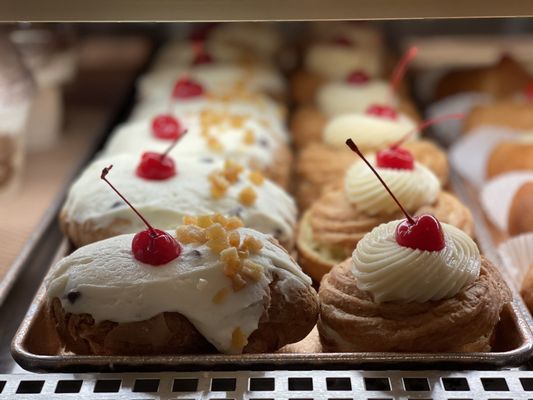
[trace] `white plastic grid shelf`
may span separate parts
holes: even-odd
[[[510,370],[502,371],[329,371],[316,371],[259,371],[176,373],[76,374],[26,374],[0,375],[0,399],[126,399],[130,400],[171,399],[206,400],[212,399],[281,400],[329,400],[366,399],[370,400],[401,399],[465,400],[470,399],[533,399],[533,371]]]

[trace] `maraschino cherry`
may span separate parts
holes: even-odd
[[[150,152],[144,152],[141,157],[141,160],[136,169],[136,175],[144,179],[151,180],[166,180],[176,175],[176,167],[174,161],[168,154],[177,143],[181,137],[180,136],[168,147],[164,153]]]
[[[361,70],[355,70],[350,73],[346,79],[349,84],[355,85],[359,85],[366,84],[370,79],[369,75],[363,71]]]
[[[153,118],[151,127],[153,136],[159,139],[166,140],[174,140],[178,139],[183,135],[182,128],[180,123],[175,117],[170,114],[160,114]]]
[[[207,53],[205,48],[204,41],[200,40],[193,40],[192,43],[194,54],[194,58],[192,64],[195,65],[208,64],[213,62],[213,58]]]
[[[204,94],[204,89],[202,85],[196,81],[192,79],[187,76],[182,76],[175,84],[173,89],[172,96],[175,99],[185,100],[201,96]]]
[[[165,264],[177,258],[181,253],[181,247],[174,237],[163,231],[158,229],[154,229],[148,222],[118,190],[108,181],[107,176],[112,168],[112,164],[108,167],[103,169],[101,173],[101,179],[105,181],[126,203],[138,216],[146,225],[148,229],[137,233],[132,240],[132,252],[135,258],[139,261],[153,266],[157,266]]]
[[[418,51],[417,47],[411,47],[397,64],[391,76],[390,83],[390,92],[391,98],[394,98],[399,84],[404,77],[408,66],[415,57]],[[380,104],[371,104],[366,111],[366,114],[388,119],[395,120],[398,118],[398,113],[392,106]]]
[[[439,221],[433,216],[428,214],[424,214],[413,218],[404,208],[375,169],[358,148],[352,139],[348,139],[346,143],[350,149],[358,155],[367,165],[376,176],[399,207],[406,217],[397,227],[395,236],[396,242],[401,246],[426,251],[441,251],[445,246],[445,241],[443,232]]]
[[[400,147],[408,138],[416,132],[422,131],[428,127],[450,119],[463,119],[465,114],[448,114],[443,116],[430,119],[422,123],[402,137],[401,139],[384,150],[378,151],[376,155],[377,166],[381,168],[412,170],[414,169],[414,158],[412,154],[409,150]]]

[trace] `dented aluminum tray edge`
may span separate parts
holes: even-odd
[[[277,353],[230,355],[217,354],[197,355],[128,356],[92,356],[68,354],[46,355],[32,353],[26,344],[45,301],[45,288],[42,284],[12,342],[11,351],[13,357],[19,365],[28,370],[41,372],[62,371],[110,371],[133,370],[162,370],[250,368],[267,369],[288,368],[289,366],[308,367],[319,366],[323,367],[328,365],[336,368],[351,367],[356,364],[381,366],[402,365],[438,366],[450,365],[495,367],[517,366],[527,361],[533,353],[533,336],[524,315],[524,309],[516,297],[512,301],[510,308],[514,326],[520,339],[519,346],[509,351],[489,353],[394,353],[372,352],[342,353]],[[56,260],[67,253],[68,246],[65,240],[58,250]]]

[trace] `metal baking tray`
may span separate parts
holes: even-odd
[[[233,355],[211,354],[144,356],[97,356],[77,355],[63,351],[57,334],[45,311],[45,288],[42,284],[13,340],[11,350],[13,358],[24,368],[31,371],[48,372],[152,370],[197,370],[239,368],[251,369],[310,368],[327,366],[337,368],[353,368],[354,365],[372,367],[396,366],[427,367],[475,366],[487,368],[491,366],[504,367],[520,365],[527,361],[533,353],[533,337],[524,313],[524,308],[519,298],[515,298],[502,312],[501,319],[496,329],[494,351],[487,353],[403,353],[367,352],[345,353],[322,353],[316,330],[301,342],[287,346],[276,353]],[[58,250],[54,262],[69,252],[69,244],[64,240]]]

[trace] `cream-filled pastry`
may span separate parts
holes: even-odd
[[[215,351],[230,354],[261,352],[273,352],[286,344],[298,341],[305,337],[316,323],[318,311],[317,294],[311,286],[311,281],[283,248],[269,236],[244,227],[238,219],[213,215],[185,218],[185,223],[175,231],[166,232],[151,228],[133,235],[123,235],[90,244],[77,250],[56,264],[45,280],[48,311],[66,350],[79,354],[110,355],[147,355],[209,353]],[[162,261],[157,259],[161,252],[168,252],[167,243],[171,243],[171,255]],[[164,244],[158,240],[164,237]]]
[[[348,257],[362,238],[375,227],[383,223],[397,219],[399,213],[394,201],[384,192],[382,187],[362,161],[356,161],[345,173],[344,182],[325,191],[310,207],[303,215],[300,221],[297,242],[300,263],[306,272],[317,281],[335,265]],[[413,156],[408,150],[401,148],[393,148],[379,152],[369,158],[371,163],[379,172],[383,179],[395,192],[408,211],[417,215],[426,212],[433,213],[444,222],[455,225],[469,234],[473,235],[473,219],[469,210],[454,196],[442,190],[438,179],[429,169],[414,160]]]
[[[360,241],[351,258],[335,266],[323,279],[319,294],[321,302],[321,312],[318,328],[325,351],[357,352],[362,351],[397,352],[469,352],[490,351],[495,327],[505,306],[511,299],[511,294],[499,272],[487,259],[481,256],[474,241],[462,231],[448,224],[441,224],[445,245],[440,251],[428,251],[399,245],[396,239],[397,226],[403,222],[398,220],[378,226]]]
[[[188,130],[169,154],[177,158],[193,156],[215,159],[232,159],[248,167],[259,170],[272,180],[285,187],[288,183],[291,154],[287,144],[277,136],[273,132],[265,122],[244,114],[231,112],[224,109],[207,108],[197,113],[191,113],[189,117],[174,121],[180,130]],[[106,155],[124,153],[139,154],[143,151],[151,151],[162,152],[168,147],[169,139],[161,136],[155,126],[160,119],[167,116],[156,116],[155,118],[130,122],[119,126],[112,134],[104,149]]]
[[[212,110],[218,113],[226,113],[256,120],[275,137],[285,142],[289,142],[289,134],[285,123],[287,109],[267,96],[259,93],[252,93],[240,90],[230,92],[219,95],[212,93],[206,93],[192,98],[182,99],[178,98],[169,100],[165,99],[141,101],[137,103],[132,112],[130,120],[138,120],[149,119],[159,114],[169,113],[186,125],[189,119],[193,119],[203,112],[208,112]]]
[[[326,351],[433,352],[463,352],[490,351],[494,330],[504,307],[511,299],[510,291],[496,268],[481,256],[475,243],[467,234],[456,227],[439,221],[439,217],[426,213],[413,217],[371,162],[366,159],[353,141],[347,141],[347,145],[358,154],[404,215],[406,219],[389,221],[376,227],[359,241],[350,258],[337,264],[322,280],[320,290],[321,310],[318,328],[322,343]]]
[[[285,84],[280,74],[274,70],[263,66],[243,66],[232,64],[209,63],[200,65],[193,68],[185,67],[173,67],[155,70],[144,75],[138,83],[138,99],[145,100],[169,99],[171,95],[176,82],[185,75],[200,83],[208,93],[222,94],[239,89],[245,89],[249,92],[262,92],[278,98],[283,96],[285,89]]]
[[[184,157],[173,159],[167,155],[163,160],[171,165],[155,166],[161,154],[154,153],[141,157],[131,154],[119,154],[100,158],[89,165],[71,187],[60,215],[62,230],[77,247],[113,236],[137,231],[142,226],[138,218],[109,190],[102,190],[98,172],[108,165],[114,165],[114,179],[116,184],[137,208],[152,222],[163,229],[170,229],[180,225],[184,215],[200,215],[212,213],[239,216],[246,226],[273,236],[289,249],[293,246],[296,221],[296,209],[292,198],[282,189],[264,177],[261,173],[244,168],[236,162]]]

